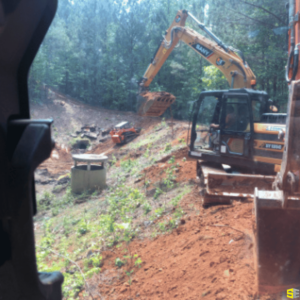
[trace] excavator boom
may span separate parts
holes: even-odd
[[[242,54],[238,55],[239,51],[227,46],[208,29],[202,24],[191,14],[184,10],[178,12],[170,27],[166,32],[165,36],[146,71],[140,83],[140,89],[138,99],[138,113],[143,116],[160,116],[175,100],[175,96],[165,92],[161,95],[157,93],[153,94],[148,91],[149,86],[164,63],[179,41],[183,42],[221,71],[226,78],[231,88],[251,88],[256,83],[254,74],[244,59]],[[185,22],[188,16],[192,18],[202,30],[208,34],[211,39],[205,37],[194,30],[185,26]]]

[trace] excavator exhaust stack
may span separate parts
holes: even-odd
[[[161,116],[167,109],[167,108],[171,106],[175,101],[175,96],[169,93],[165,92],[142,92],[142,93],[138,95],[137,99],[138,111],[138,115],[143,116],[154,116],[152,117]]]

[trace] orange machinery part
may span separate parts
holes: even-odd
[[[299,42],[300,44],[300,36],[299,19],[297,22],[296,20],[294,24],[295,34],[295,44],[296,46]],[[295,13],[296,15],[298,11],[300,14],[300,0],[295,0]],[[290,37],[291,31],[290,28],[288,33],[289,37],[288,44],[289,49],[289,53],[291,48],[291,44]],[[296,76],[295,80],[299,80],[300,78],[300,71],[299,73],[300,67],[300,61],[299,61],[299,65],[298,72]],[[292,76],[292,69],[290,69],[289,72],[289,78],[293,77]],[[299,60],[300,60],[300,54],[299,56]]]
[[[124,141],[125,135],[124,137],[123,133],[128,132],[133,132],[134,134],[138,134],[134,127],[127,129],[114,130],[110,131],[110,134],[113,142],[117,144],[124,142]]]
[[[295,24],[295,44],[296,46],[299,42],[300,44],[300,34],[299,25],[299,21],[296,21]],[[300,2],[299,0],[295,0],[295,13],[299,12],[300,8]],[[299,69],[298,67],[298,72],[296,76],[296,80],[299,80],[300,78],[300,74]],[[299,65],[300,67],[300,62]]]

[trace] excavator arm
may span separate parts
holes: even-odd
[[[184,10],[178,12],[170,27],[166,32],[165,38],[161,43],[145,73],[140,83],[140,88],[139,95],[145,97],[144,101],[140,97],[141,106],[140,104],[139,114],[144,115],[160,115],[175,101],[175,97],[171,97],[171,95],[165,92],[160,95],[158,93],[152,94],[147,92],[150,84],[168,57],[180,40],[186,44],[213,65],[217,67],[225,76],[231,88],[251,88],[256,83],[254,74],[245,61],[241,52],[232,48],[227,46],[191,14]],[[185,26],[185,22],[188,16],[189,16],[197,23],[199,27],[208,34],[211,39],[205,37],[194,30]],[[240,56],[236,53],[240,52]]]

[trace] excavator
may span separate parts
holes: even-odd
[[[146,116],[159,116],[175,101],[174,96],[165,92],[161,96],[148,92],[149,85],[179,40],[184,42],[222,72],[225,76],[231,88],[227,90],[211,91],[202,92],[198,100],[194,102],[188,135],[189,156],[197,160],[197,173],[201,180],[202,203],[204,207],[213,204],[231,203],[233,199],[254,199],[255,220],[253,225],[254,231],[258,293],[284,293],[290,299],[300,291],[300,186],[299,182],[300,170],[300,133],[298,129],[300,125],[300,73],[298,68],[300,37],[299,15],[300,11],[300,0],[289,0],[289,54],[286,72],[286,78],[289,85],[289,97],[287,113],[278,113],[278,109],[272,102],[266,92],[255,90],[256,78],[244,58],[242,53],[235,49],[227,46],[192,15],[184,10],[178,12],[141,81],[138,99],[139,114]],[[187,16],[191,17],[212,40],[206,38],[195,31],[184,26]]]
[[[175,100],[174,96],[165,92],[149,92],[149,86],[152,81],[178,42],[182,41],[210,63],[218,68],[227,79],[230,89],[226,90],[208,91],[202,92],[198,100],[194,102],[188,135],[189,147],[189,156],[197,161],[197,173],[201,179],[203,206],[219,203],[230,203],[232,199],[254,197],[253,185],[266,189],[271,188],[273,175],[280,170],[284,143],[282,138],[278,140],[278,135],[282,136],[285,129],[286,114],[274,113],[279,110],[273,103],[266,92],[255,90],[256,78],[246,61],[242,52],[227,45],[189,12],[185,10],[179,10],[173,21],[139,84],[138,113],[143,116],[160,116]],[[184,26],[188,16],[211,38],[209,39],[192,29]]]

